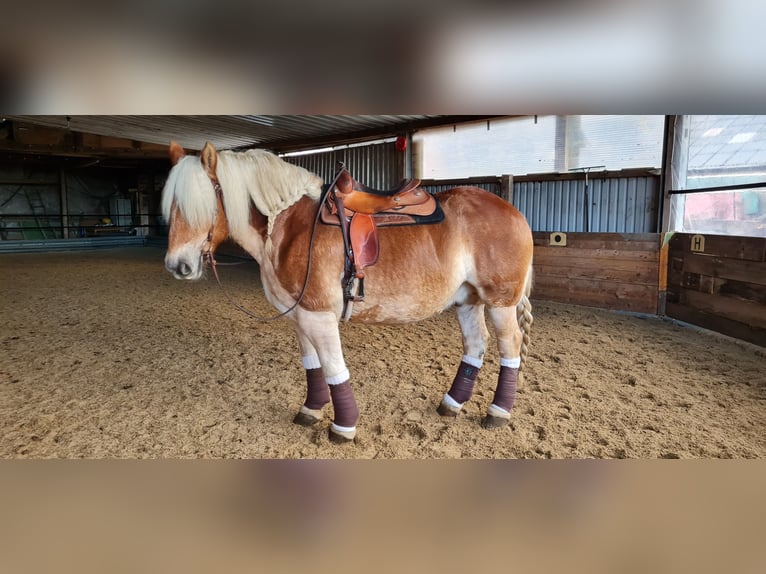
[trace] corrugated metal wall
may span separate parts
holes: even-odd
[[[659,195],[659,176],[641,176],[637,177],[619,177],[589,180],[588,189],[591,207],[588,213],[588,225],[585,229],[585,180],[547,180],[514,182],[513,204],[524,214],[534,231],[649,233],[657,232],[657,214]]]
[[[659,176],[649,175],[618,176],[589,179],[588,193],[590,197],[587,228],[585,214],[585,179],[544,179],[513,182],[513,203],[526,217],[533,231],[648,233],[657,232],[657,218],[659,198]],[[338,161],[343,161],[356,179],[372,188],[389,189],[401,181],[403,172],[401,152],[397,151],[393,142],[353,147],[313,154],[285,157],[287,161],[300,165],[321,176],[328,183],[335,177]],[[431,194],[464,184],[457,181],[445,181],[424,186]],[[500,177],[496,180],[470,184],[501,195]]]
[[[298,165],[318,175],[326,182],[331,182],[337,168],[336,164],[335,153],[334,151],[294,156],[282,157],[286,161]]]
[[[385,189],[392,188],[403,179],[402,153],[396,150],[394,141],[384,143],[352,147],[311,154],[283,157],[285,161],[301,166],[318,175],[328,183],[332,181],[337,171],[337,162],[342,160],[355,179],[368,186],[377,189]]]
[[[501,185],[499,180],[496,182],[484,182],[465,184],[461,185],[469,185],[474,187],[478,187],[499,196],[501,195]],[[436,193],[450,189],[462,184],[455,183],[432,184],[424,185],[422,187],[431,193]]]

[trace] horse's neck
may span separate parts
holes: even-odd
[[[266,255],[266,249],[268,221],[266,216],[260,213],[255,207],[251,205],[249,219],[249,224],[245,233],[241,236],[233,234],[230,236],[237,244],[251,254],[258,263],[262,264]]]
[[[268,218],[251,205],[251,209],[247,231],[241,238],[232,234],[231,238],[255,258],[261,266],[269,262],[276,267],[285,240],[291,241],[297,234],[310,234],[313,226],[316,215],[317,203],[308,197],[304,197],[277,216],[270,237],[268,233]],[[308,235],[305,239],[308,243]]]

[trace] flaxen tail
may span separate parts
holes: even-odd
[[[530,263],[525,282],[523,294],[516,307],[518,324],[522,334],[522,343],[520,353],[520,363],[519,372],[523,369],[526,361],[530,339],[530,332],[533,321],[532,308],[529,298],[531,294],[533,279],[533,272],[532,263]]]

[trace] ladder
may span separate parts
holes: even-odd
[[[51,228],[49,219],[47,215],[46,209],[39,191],[35,190],[25,190],[25,194],[42,239],[46,239],[55,238],[55,231]]]

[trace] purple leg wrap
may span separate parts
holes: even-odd
[[[330,392],[321,368],[306,369],[307,393],[307,397],[304,405],[308,408],[314,410],[318,410],[331,401]]]
[[[497,385],[493,401],[495,405],[510,412],[515,402],[516,396],[516,388],[519,368],[501,366]]]
[[[455,401],[462,404],[471,398],[474,386],[480,369],[465,362],[461,361],[459,368],[448,393]]]
[[[344,382],[336,385],[330,385],[330,390],[334,411],[334,424],[345,427],[354,427],[359,417],[359,412],[349,381]]]

